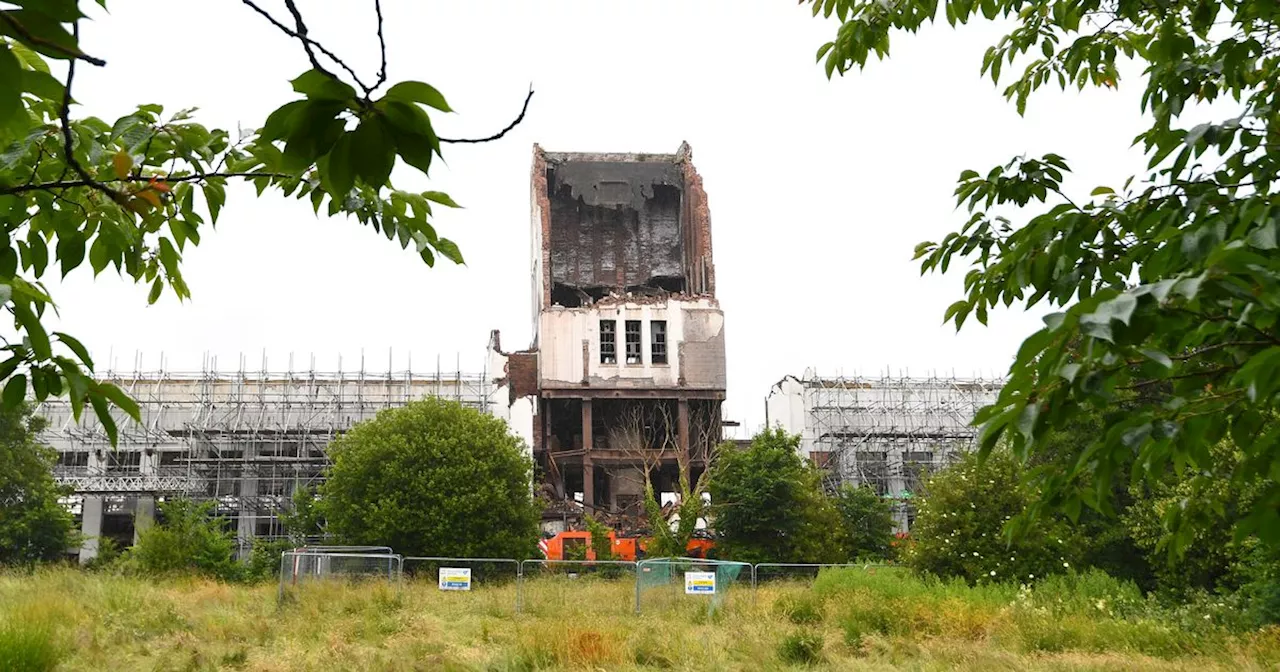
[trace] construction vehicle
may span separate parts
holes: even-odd
[[[593,561],[598,559],[591,543],[592,534],[588,531],[565,531],[555,535],[544,535],[538,546],[546,560],[582,559]],[[639,535],[619,537],[612,529],[608,534],[613,560],[636,561],[646,558],[651,538]],[[714,543],[709,534],[701,533],[690,539],[686,548],[686,557],[705,558],[714,547]]]

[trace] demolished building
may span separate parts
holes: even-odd
[[[507,390],[511,417],[528,415],[533,423],[532,446],[540,490],[549,501],[546,525],[551,530],[583,512],[624,524],[641,516],[647,479],[658,493],[678,493],[681,476],[696,484],[721,436],[721,408],[726,389],[724,316],[716,299],[708,201],[687,143],[674,154],[559,153],[534,147],[531,181],[532,219],[531,285],[534,320],[533,347],[523,351],[503,352],[497,331],[491,336],[491,368],[504,372],[498,384]]]

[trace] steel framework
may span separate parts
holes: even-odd
[[[278,514],[297,488],[319,484],[328,461],[325,450],[331,440],[357,423],[374,417],[378,411],[430,396],[452,399],[489,413],[496,406],[495,389],[486,372],[480,374],[397,371],[322,371],[268,370],[265,358],[259,371],[246,370],[243,359],[237,372],[218,371],[214,360],[208,360],[199,372],[148,371],[106,372],[100,378],[118,384],[140,404],[141,424],[118,414],[119,440],[114,450],[93,412],[85,411],[77,422],[66,399],[47,400],[36,411],[50,421],[41,438],[60,453],[54,476],[76,493],[67,503],[79,514],[85,497],[101,497],[109,504],[135,497],[183,496],[217,502],[217,511],[235,523],[242,545],[254,537],[277,537],[283,533]]]
[[[951,463],[963,452],[971,448],[979,430],[970,423],[980,408],[994,402],[1004,380],[933,375],[924,377],[896,376],[820,377],[808,371],[799,381],[804,399],[807,447],[815,461],[825,466],[829,486],[846,483],[871,485],[881,494],[904,502],[919,490],[924,474]]]

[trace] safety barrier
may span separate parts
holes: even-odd
[[[406,577],[418,581],[434,580],[441,594],[477,593],[486,595],[475,602],[502,611],[513,607],[516,614],[573,605],[576,610],[600,605],[599,613],[631,611],[639,614],[646,603],[652,608],[669,608],[682,603],[713,611],[723,606],[749,577],[753,602],[760,582],[802,574],[815,577],[824,569],[875,569],[886,565],[859,563],[748,563],[700,558],[652,558],[636,562],[616,560],[568,560],[452,557],[444,556],[400,556],[387,547],[314,546],[286,551],[281,554],[279,597],[282,601],[287,587],[293,587],[302,582],[326,578],[359,579],[386,579],[400,586]],[[630,581],[634,587],[634,598],[616,599],[616,588]],[[497,592],[483,589],[509,585],[514,582],[514,604]],[[581,593],[594,589],[590,586],[599,586],[601,601],[581,600]]]

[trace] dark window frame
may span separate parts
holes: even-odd
[[[617,325],[616,320],[608,319],[601,319],[599,322],[600,340],[600,363],[606,365],[617,365]]]
[[[624,329],[626,364],[634,366],[643,364],[642,329],[642,321],[638,320],[626,320]]]
[[[652,363],[658,365],[665,365],[669,363],[668,346],[668,337],[667,324],[666,320],[652,320],[650,323],[650,339],[651,343],[650,354]]]

